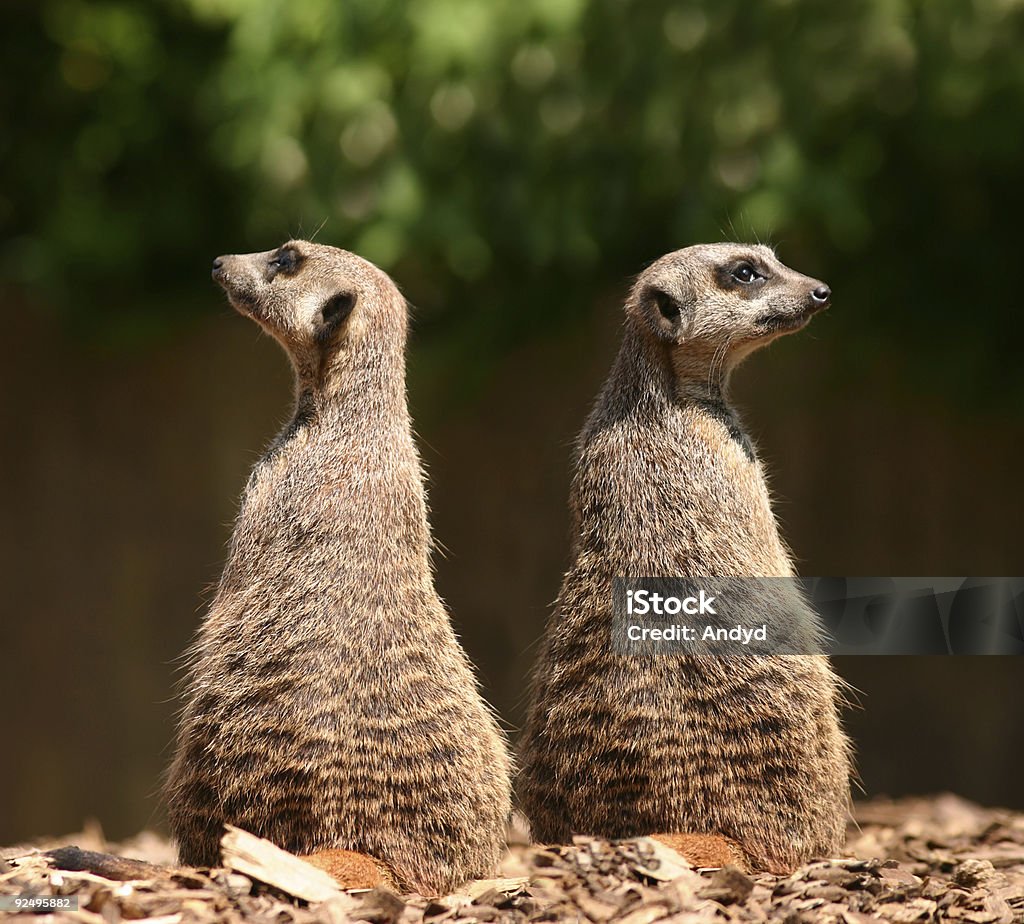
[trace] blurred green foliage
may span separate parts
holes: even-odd
[[[1016,0],[440,0],[10,0],[5,4],[2,163],[0,264],[6,280],[61,313],[70,329],[115,339],[166,325],[192,308],[209,259],[219,252],[264,249],[295,233],[354,249],[393,273],[416,305],[423,336],[444,335],[466,355],[479,356],[583,316],[651,258],[697,240],[755,236],[778,241],[783,258],[830,280],[843,313],[845,362],[896,362],[974,396],[1009,389],[1019,395],[1016,280],[1024,189],[1024,3]]]

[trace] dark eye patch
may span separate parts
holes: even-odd
[[[269,262],[270,275],[272,279],[278,272],[288,276],[294,275],[300,267],[303,261],[303,257],[294,248],[289,247],[278,250],[274,255]]]

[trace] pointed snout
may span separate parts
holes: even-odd
[[[213,281],[221,287],[227,295],[230,302],[236,309],[245,313],[251,313],[255,297],[254,280],[244,258],[237,255],[220,255],[213,260],[211,274]]]
[[[219,255],[212,262],[211,276],[214,282],[230,294],[240,286],[244,286],[244,281],[248,274],[243,260],[237,255]]]
[[[831,290],[829,286],[823,283],[817,282],[810,294],[811,305],[814,311],[823,310],[830,305],[831,295]]]

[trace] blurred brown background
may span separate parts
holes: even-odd
[[[1022,575],[1023,324],[1019,291],[1024,149],[1024,6],[993,0],[931,0],[927,3],[714,0],[304,0],[8,0],[0,49],[0,314],[2,318],[0,500],[0,843],[76,830],[91,816],[114,838],[160,822],[159,783],[173,736],[175,667],[204,610],[203,589],[216,581],[245,475],[290,410],[290,373],[277,347],[229,309],[207,275],[215,254],[269,249],[295,233],[355,250],[392,272],[415,307],[409,390],[430,486],[438,584],[490,697],[514,733],[535,645],[565,568],[570,447],[617,348],[619,305],[633,274],[662,253],[700,240],[771,238],[784,261],[833,285],[835,308],[742,367],[734,390],[771,475],[783,528],[805,575]],[[1022,658],[846,658],[839,669],[861,694],[847,717],[867,794],[948,791],[1024,809],[1024,662]]]

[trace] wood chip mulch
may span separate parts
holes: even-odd
[[[1024,924],[1024,813],[985,809],[948,794],[932,798],[874,801],[859,806],[843,857],[812,862],[788,877],[750,876],[734,869],[693,870],[675,853],[647,838],[614,843],[581,837],[570,847],[529,846],[515,836],[497,879],[474,882],[456,894],[434,899],[379,890],[345,893],[316,878],[317,871],[263,842],[249,844],[244,875],[228,855],[225,869],[195,870],[174,867],[171,846],[151,832],[122,845],[106,845],[96,829],[63,841],[64,848],[46,853],[54,844],[0,850],[0,895],[75,896],[80,910],[53,912],[51,920],[106,924],[129,920],[161,924],[208,924],[215,921],[284,924],[367,922],[373,924],[474,924],[478,922],[587,922],[617,924],[778,921],[793,924],[804,922],[969,922],[973,924]],[[113,853],[143,861],[95,873],[89,850]],[[10,913],[11,921],[41,921],[39,914]],[[79,866],[78,872],[54,866]],[[69,840],[82,850],[68,849]]]

